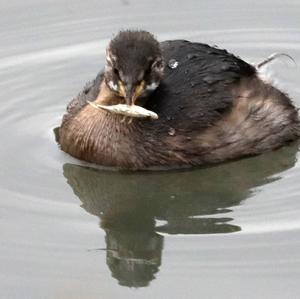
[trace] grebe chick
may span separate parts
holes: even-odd
[[[287,95],[259,78],[255,67],[226,51],[205,44],[179,40],[166,41],[160,43],[147,31],[122,31],[109,43],[106,53],[106,63],[105,70],[99,73],[94,81],[87,85],[84,89],[68,106],[59,131],[59,140],[62,150],[79,159],[105,166],[111,166],[130,169],[151,169],[187,167],[217,163],[276,149],[300,136],[300,124],[298,112]],[[134,118],[110,112],[113,106],[127,107],[140,106],[157,114],[159,119]],[[97,109],[88,103],[105,106],[112,106],[105,110]]]

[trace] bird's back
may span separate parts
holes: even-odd
[[[242,78],[254,76],[256,72],[254,67],[224,50],[209,46],[205,44],[188,42],[183,40],[176,40],[162,42],[161,47],[164,59],[166,64],[164,77],[162,83],[152,95],[147,103],[147,108],[154,110],[160,115],[160,121],[164,122],[167,117],[168,124],[179,129],[196,129],[205,128],[222,117],[223,113],[231,108],[233,103],[232,88],[234,84],[239,82]]]

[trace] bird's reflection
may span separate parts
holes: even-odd
[[[234,219],[224,216],[234,207],[250,196],[253,188],[278,179],[280,175],[275,175],[291,167],[295,164],[298,145],[294,143],[279,150],[259,156],[225,164],[210,168],[190,171],[164,172],[112,172],[70,164],[64,164],[64,174],[69,184],[82,203],[82,207],[88,212],[99,217],[101,221],[101,227],[106,231],[107,264],[115,278],[124,286],[137,287],[147,286],[159,269],[163,247],[163,237],[160,232],[171,234],[205,234],[228,233],[240,231],[241,227],[234,223]]]

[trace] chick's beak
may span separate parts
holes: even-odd
[[[132,83],[127,83],[126,85],[121,82],[119,82],[120,90],[121,95],[124,97],[127,105],[134,105],[137,98],[144,92],[145,87],[145,83],[143,80],[140,84],[136,85],[130,84]]]
[[[126,84],[125,91],[125,98],[127,105],[133,105],[135,100],[135,87],[131,84]]]

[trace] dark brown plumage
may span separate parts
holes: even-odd
[[[80,159],[107,166],[136,169],[186,167],[220,162],[275,149],[300,136],[300,128],[298,112],[292,104],[288,96],[259,78],[254,67],[226,51],[203,44],[179,40],[157,43],[150,33],[127,31],[120,34],[110,44],[108,50],[108,61],[112,59],[117,61],[109,61],[104,73],[100,73],[94,81],[90,84],[69,104],[60,129],[60,144],[64,151]],[[133,119],[130,123],[121,116],[97,110],[86,104],[87,100],[106,105],[135,102],[159,114],[159,120]],[[124,57],[124,53],[129,53],[129,44],[135,49],[132,56]],[[117,66],[118,80],[112,78],[112,70]],[[146,86],[160,86],[150,93],[146,90]],[[121,47],[123,39],[125,48],[117,52],[116,48]],[[145,45],[136,48],[134,44]],[[145,52],[145,47],[152,50]],[[149,60],[148,64],[140,63]],[[134,71],[130,72],[130,64]]]

